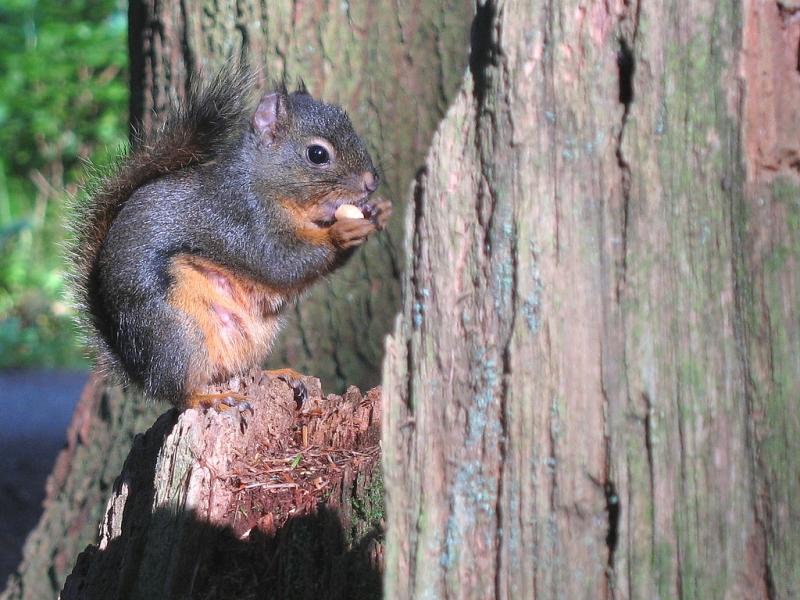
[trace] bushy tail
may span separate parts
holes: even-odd
[[[94,284],[93,277],[100,249],[114,220],[128,199],[139,187],[156,178],[194,165],[211,162],[239,139],[248,120],[255,77],[244,64],[236,67],[222,70],[206,85],[199,83],[199,79],[191,84],[185,103],[172,109],[163,126],[152,133],[134,135],[127,152],[111,167],[97,178],[85,196],[74,203],[71,226],[72,236],[69,252],[72,264],[71,283],[73,299],[84,314],[91,308]]]

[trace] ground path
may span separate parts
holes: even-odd
[[[63,447],[66,429],[81,390],[88,377],[88,373],[53,371],[12,370],[0,372],[0,591],[4,589],[7,576],[16,568],[21,556],[22,545],[28,532],[36,523],[40,515],[45,483],[58,451]]]

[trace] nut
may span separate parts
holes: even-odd
[[[347,219],[363,219],[364,215],[361,210],[357,207],[353,205],[349,204],[344,204],[339,206],[336,210],[334,215],[336,220]]]

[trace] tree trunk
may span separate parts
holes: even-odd
[[[381,592],[382,488],[379,465],[380,393],[377,389],[363,396],[352,386],[344,398],[332,395],[323,398],[318,380],[305,378],[310,398],[298,409],[290,386],[255,371],[241,380],[238,391],[247,395],[254,411],[168,411],[144,436],[138,436],[107,505],[98,544],[82,552],[61,593],[61,600],[187,598],[379,598]]]
[[[384,441],[387,502],[386,597],[531,598],[793,598],[800,594],[800,480],[797,476],[800,451],[800,336],[798,272],[800,253],[800,88],[797,3],[644,2],[555,1],[478,2],[469,74],[434,140],[407,215],[405,302],[386,356]]]

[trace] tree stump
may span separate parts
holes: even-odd
[[[169,410],[144,435],[137,436],[107,505],[98,544],[89,546],[80,556],[61,593],[62,600],[105,598],[376,598],[381,596],[383,492],[380,468],[380,388],[363,395],[353,386],[342,396],[322,396],[319,380],[304,378],[310,398],[299,408],[289,386],[256,370],[232,384],[234,390],[246,394],[254,411]]]

